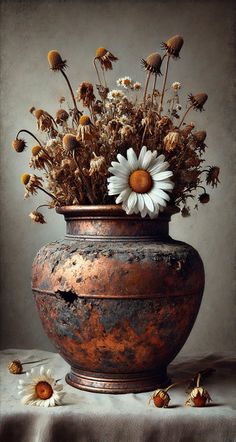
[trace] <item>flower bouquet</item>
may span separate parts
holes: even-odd
[[[127,76],[117,80],[117,89],[109,88],[108,73],[118,58],[105,48],[99,47],[96,51],[93,64],[97,77],[96,88],[89,81],[82,81],[75,95],[67,75],[67,61],[55,50],[48,52],[49,66],[54,73],[60,72],[68,85],[72,101],[66,105],[66,101],[63,96],[59,98],[59,108],[53,116],[45,110],[32,107],[30,111],[36,120],[37,128],[40,133],[40,139],[32,133],[24,129],[20,130],[12,144],[16,152],[20,153],[26,151],[26,142],[20,135],[25,133],[33,138],[36,143],[31,149],[30,168],[38,170],[42,174],[25,173],[20,177],[25,189],[25,199],[41,190],[49,196],[50,200],[45,206],[52,208],[60,206],[120,204],[127,214],[139,214],[154,218],[169,205],[179,207],[183,216],[188,216],[190,212],[189,200],[197,198],[203,205],[211,199],[202,182],[215,187],[219,181],[219,168],[215,166],[204,166],[204,159],[206,132],[202,130],[196,130],[194,122],[187,120],[191,111],[202,111],[208,97],[206,93],[189,93],[185,109],[180,103],[179,92],[182,83],[175,81],[168,85],[168,73],[172,61],[178,59],[183,43],[183,38],[177,35],[162,43],[163,54],[152,53],[140,62],[146,75],[145,86]],[[40,223],[46,222],[39,206],[30,216],[33,221]]]

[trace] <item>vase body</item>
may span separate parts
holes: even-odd
[[[123,393],[148,391],[170,384],[166,368],[183,346],[194,324],[200,305],[204,287],[204,271],[201,259],[197,251],[187,244],[171,239],[168,233],[170,215],[167,211],[154,220],[127,215],[117,206],[78,207],[74,206],[57,209],[65,216],[67,226],[65,238],[61,241],[51,243],[41,248],[33,262],[32,287],[42,324],[48,336],[54,343],[59,353],[71,365],[71,372],[65,377],[68,383],[78,388],[90,391],[108,393]]]

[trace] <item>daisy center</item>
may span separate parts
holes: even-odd
[[[134,170],[136,171],[132,172],[129,178],[129,184],[133,191],[137,193],[141,193],[141,194],[149,192],[151,189],[153,184],[151,176],[149,172],[145,170]]]
[[[42,381],[39,381],[35,387],[35,391],[37,395],[37,397],[43,400],[49,399],[53,394],[53,390],[51,386],[48,382]]]

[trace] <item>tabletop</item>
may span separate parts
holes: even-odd
[[[199,371],[211,367],[216,370],[202,382],[210,395],[213,401],[206,407],[202,408],[188,407],[184,406],[187,397],[186,390],[186,385],[180,385],[169,391],[171,399],[168,408],[156,408],[152,402],[148,406],[148,400],[153,392],[119,395],[92,393],[78,390],[66,384],[64,378],[70,367],[58,354],[39,350],[8,349],[1,352],[0,374],[1,378],[0,393],[0,408],[1,412],[0,437],[1,442],[109,442],[205,442],[236,442],[236,436],[236,356],[232,353],[179,356],[169,365],[169,373],[173,382],[179,381],[186,378],[190,378]],[[62,378],[65,393],[63,398],[62,405],[49,408],[23,405],[20,400],[18,389],[19,379],[25,379],[25,371],[42,365],[51,369],[57,379]],[[24,372],[19,375],[12,375],[7,368],[8,362],[18,358],[23,364]],[[32,361],[41,361],[34,363],[28,363]]]

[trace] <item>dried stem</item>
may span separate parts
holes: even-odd
[[[105,76],[105,71],[103,66],[101,66],[103,77],[104,81],[104,85],[107,89],[107,84]]]
[[[63,69],[60,70],[66,81],[68,85],[72,98],[74,106],[74,107],[79,113],[77,106],[73,91],[69,80]]]
[[[36,140],[39,145],[40,145],[41,149],[50,160],[52,160],[52,159],[45,149],[44,148],[42,144],[35,135],[31,132],[27,130],[23,129],[19,131],[16,136],[16,139],[18,139],[19,134],[23,132],[24,132],[30,135]]]
[[[79,170],[81,175],[81,179],[86,189],[87,189],[88,197],[92,205],[94,202],[93,194],[90,184],[85,176],[81,167],[78,161],[77,162],[76,153],[74,149],[73,152],[73,158]]]
[[[180,128],[184,121],[188,113],[193,107],[195,105],[192,104],[186,111],[178,127],[178,130]]]
[[[151,71],[148,71],[145,84],[143,99],[144,105],[146,101],[146,97],[148,85],[150,79]]]
[[[52,194],[46,190],[42,187],[38,185],[35,185],[35,187],[39,189],[49,196],[50,197],[59,202],[59,200]]]
[[[170,58],[170,54],[168,54],[167,57],[166,69],[165,72],[163,86],[161,96],[159,108],[159,112],[161,113],[162,109],[162,107],[165,91],[166,82],[168,73],[169,64]],[[167,54],[165,54],[163,58],[163,60],[166,55]]]
[[[157,75],[156,73],[154,76],[153,88],[151,102],[153,106],[153,100],[156,87]]]
[[[99,73],[98,69],[96,65],[96,58],[94,58],[93,63],[97,74],[98,80],[100,85],[102,85],[101,79]]]
[[[199,387],[200,386],[200,382],[201,374],[199,373],[197,377],[197,381],[196,386]]]

